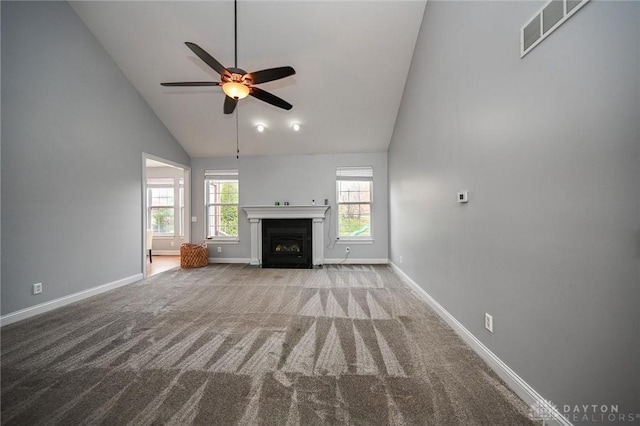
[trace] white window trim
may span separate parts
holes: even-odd
[[[337,244],[346,243],[359,244],[373,244],[374,240],[373,226],[374,222],[373,208],[374,202],[373,177],[374,175],[373,166],[339,166],[336,171],[336,222],[337,226],[336,228]],[[340,205],[348,205],[350,204],[369,204],[370,218],[370,235],[366,236],[340,236],[340,219],[339,217]],[[370,202],[353,202],[339,203],[339,181],[370,181]]]
[[[183,238],[185,236],[180,234],[180,224],[176,223],[180,220],[180,208],[181,210],[179,195],[179,183],[177,179],[169,177],[170,178],[147,178],[146,188],[147,190],[147,221],[150,227],[152,224],[152,210],[155,208],[173,208],[174,212],[174,233],[156,233],[154,230],[154,237],[161,239]],[[173,189],[173,205],[152,205],[150,201],[154,198],[150,196],[149,190],[158,188]],[[148,181],[154,179],[169,179],[173,180],[174,184],[149,184]]]
[[[184,178],[177,178],[176,181],[176,188],[177,192],[178,204],[176,208],[178,215],[178,229],[176,233],[176,237],[184,239],[185,235],[185,230],[186,218],[185,214],[186,210],[186,201],[185,185]]]
[[[240,241],[240,239],[217,238],[206,239],[205,242],[208,245],[238,245]]]
[[[337,240],[336,244],[339,245],[369,245],[374,244],[375,240],[375,239],[368,237],[341,237]]]
[[[215,169],[210,170],[205,170],[204,179],[204,195],[205,199],[204,212],[205,225],[204,230],[204,239],[207,244],[239,244],[240,225],[239,221],[240,215],[240,199],[237,204],[208,203],[208,185],[207,181],[212,180],[221,181],[225,180],[238,182],[238,192],[239,190],[239,171],[236,169],[221,170]],[[234,205],[238,208],[238,236],[234,237],[208,236],[209,222],[209,206],[232,206]]]

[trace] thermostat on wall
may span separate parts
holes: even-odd
[[[468,201],[468,191],[457,192],[457,201],[460,203],[467,203]]]

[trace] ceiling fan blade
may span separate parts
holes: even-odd
[[[286,67],[281,67],[262,70],[250,73],[245,76],[251,79],[252,84],[258,84],[275,80],[281,79],[295,74],[295,70],[289,66],[284,66]]]
[[[237,104],[237,100],[230,97],[229,96],[225,96],[224,104],[223,108],[224,114],[232,114],[235,109]]]
[[[226,68],[208,53],[198,45],[194,43],[189,42],[185,42],[186,45],[201,59],[219,74],[223,76],[226,72]]]
[[[265,102],[275,106],[283,109],[288,110],[292,109],[292,105],[280,98],[268,92],[263,90],[256,87],[251,87],[250,91],[250,95]]]
[[[162,86],[175,87],[201,86],[219,86],[221,82],[171,82],[169,83],[161,83]]]

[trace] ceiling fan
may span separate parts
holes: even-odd
[[[222,86],[225,96],[223,108],[224,114],[231,114],[235,110],[238,100],[250,95],[262,101],[286,110],[290,110],[292,105],[280,98],[266,91],[254,86],[254,85],[284,78],[295,74],[295,70],[289,66],[266,69],[249,73],[237,67],[237,0],[234,0],[234,54],[235,64],[233,68],[226,68],[197,44],[190,42],[184,42],[195,54],[221,76],[221,81],[173,82],[161,83],[162,86],[176,86],[180,87],[193,86]]]

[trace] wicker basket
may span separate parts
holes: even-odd
[[[201,245],[197,244],[187,243],[183,243],[180,248],[181,264],[181,268],[191,268],[202,267],[208,265],[208,252],[206,244]]]

